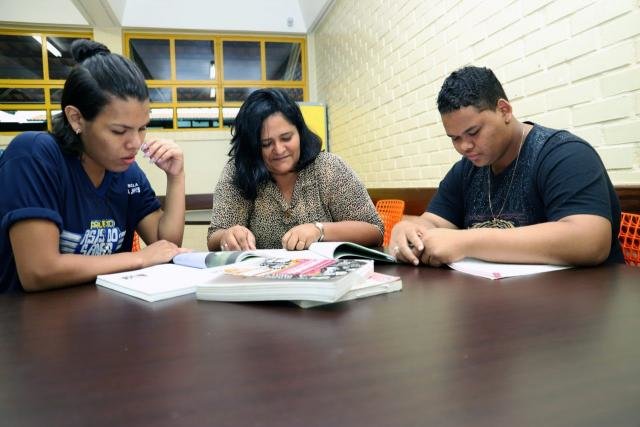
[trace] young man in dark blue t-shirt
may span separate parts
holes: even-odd
[[[424,214],[417,219],[400,222],[394,227],[389,247],[398,259],[405,262],[438,266],[468,257],[497,262],[595,265],[606,261],[624,262],[617,238],[620,218],[620,207],[614,188],[598,155],[588,143],[569,132],[550,129],[530,122],[518,121],[499,81],[490,69],[469,66],[454,72],[445,80],[438,97],[438,106],[446,133],[451,139],[456,150],[463,156],[446,175]]]

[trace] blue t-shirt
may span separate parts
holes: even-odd
[[[608,262],[624,262],[618,238],[621,212],[618,197],[601,160],[592,146],[580,138],[566,131],[550,129],[535,124],[523,144],[517,164],[513,162],[499,174],[494,175],[489,167],[477,167],[465,158],[458,161],[443,179],[427,210],[447,220],[462,229],[491,220],[495,217],[512,223],[517,227],[558,220],[570,215],[587,214],[602,216],[611,222],[612,233],[611,246]],[[489,193],[492,197],[489,206]]]
[[[0,292],[21,290],[9,236],[9,228],[18,221],[29,219],[45,219],[53,222],[58,226],[60,233],[59,249],[61,253],[100,255],[131,251],[134,230],[141,219],[161,207],[143,171],[134,162],[125,172],[117,173],[107,171],[99,188],[95,187],[81,165],[80,159],[63,153],[52,135],[44,132],[25,132],[12,140],[0,159]]]

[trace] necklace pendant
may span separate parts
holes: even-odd
[[[492,220],[488,221],[490,223],[489,227],[492,228],[504,229],[515,228],[515,226],[513,222],[497,218],[493,218]]]

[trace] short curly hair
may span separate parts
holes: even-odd
[[[491,69],[484,67],[466,66],[451,73],[445,80],[438,95],[437,102],[439,113],[444,114],[469,106],[475,107],[481,111],[496,108],[499,99],[509,100],[501,84]]]

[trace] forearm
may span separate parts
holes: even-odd
[[[361,221],[342,221],[338,222],[329,222],[323,223],[324,229],[324,241],[345,241],[352,242],[367,246],[378,246],[382,245],[382,240],[383,236],[379,229],[375,225]]]
[[[110,255],[94,256],[71,254],[57,254],[49,258],[45,257],[18,267],[18,274],[24,290],[30,292],[40,291],[94,282],[97,275],[138,269],[143,267],[143,259],[139,252],[126,252]]]
[[[158,224],[158,239],[163,239],[174,243],[179,246],[181,246],[183,238],[185,219],[185,175],[182,173],[174,176],[167,174],[167,190],[163,212]]]
[[[605,261],[609,253],[611,236],[609,222],[601,217],[596,223],[581,225],[562,220],[511,229],[481,229],[463,230],[466,235],[466,245],[465,256],[496,262],[564,264],[573,265],[595,265]]]

